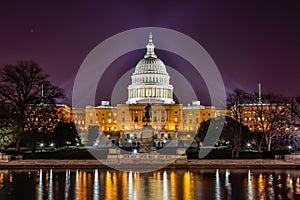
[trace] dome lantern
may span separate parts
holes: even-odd
[[[155,46],[152,41],[152,34],[150,31],[149,35],[149,39],[148,43],[146,47],[147,47],[147,52],[145,56],[143,57],[146,58],[150,57],[157,58],[157,55],[156,57],[154,50]]]

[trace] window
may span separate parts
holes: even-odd
[[[122,119],[122,122],[126,121],[125,120],[124,116]]]

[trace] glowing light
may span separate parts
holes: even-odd
[[[99,180],[98,169],[95,169],[94,174],[94,184],[93,195],[93,199],[99,199]]]
[[[219,171],[217,168],[216,172],[216,176],[215,174],[216,178],[215,187],[216,195],[215,193],[216,197],[217,200],[221,199],[221,187],[220,180]]]
[[[49,184],[49,188],[48,199],[50,200],[54,199],[53,190],[53,172],[51,168],[50,171]]]

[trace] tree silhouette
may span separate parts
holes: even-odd
[[[54,131],[54,135],[53,139],[55,142],[57,146],[65,146],[66,144],[69,145],[77,145],[78,142],[80,145],[80,138],[77,131],[74,123],[72,121],[71,123],[59,122],[55,128]],[[66,143],[69,142],[68,144]]]
[[[237,123],[241,128],[241,133],[242,135],[240,143],[243,144],[250,140],[250,133],[248,127],[235,121],[233,118],[226,116],[225,121],[220,117],[212,118],[208,120],[201,122],[200,126],[197,132],[196,137],[199,142],[203,142],[205,137],[208,132],[209,125],[210,126],[212,126],[212,130],[211,133],[214,134],[214,132],[218,132],[218,131],[224,122],[224,125],[221,134],[219,138],[219,141],[221,140],[229,141],[229,145],[232,152],[232,156],[233,158],[235,157],[235,153],[236,147],[235,148],[237,138],[237,134],[239,134],[235,129]],[[217,143],[218,141],[212,141],[213,142]]]
[[[60,88],[52,84],[49,79],[49,76],[43,72],[42,68],[33,62],[20,62],[15,65],[7,65],[3,66],[0,70],[0,100],[4,102],[9,105],[9,109],[11,114],[11,120],[15,128],[16,142],[16,150],[19,150],[21,142],[23,138],[31,115],[38,105],[43,104],[54,104],[57,99],[65,98],[64,91]],[[43,87],[43,95],[42,92],[41,87]]]
[[[250,105],[248,110],[253,112],[253,119],[250,121],[253,127],[253,131],[257,134],[259,140],[257,141],[258,147],[260,153],[260,147],[264,139],[267,146],[268,151],[271,151],[272,144],[274,139],[280,135],[288,126],[288,120],[290,117],[290,113],[282,97],[272,94],[267,94],[262,96],[262,102],[254,103],[251,107]]]
[[[232,150],[232,157],[238,158],[241,144],[242,130],[244,116],[246,109],[245,105],[249,103],[249,94],[242,90],[236,89],[233,93],[229,94],[228,100],[227,101],[229,109],[231,114],[231,118],[233,118],[235,123],[231,125],[233,125],[233,129],[232,131],[236,134],[234,134]]]

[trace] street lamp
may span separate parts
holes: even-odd
[[[247,143],[248,151],[250,151],[251,143]]]
[[[165,138],[163,141],[163,146],[165,146],[167,141]]]
[[[130,147],[132,147],[132,142],[131,138],[128,142],[130,143]]]
[[[72,143],[69,141],[66,142],[67,148],[69,148],[69,145]]]
[[[41,151],[42,153],[44,145],[43,143],[40,143]]]

